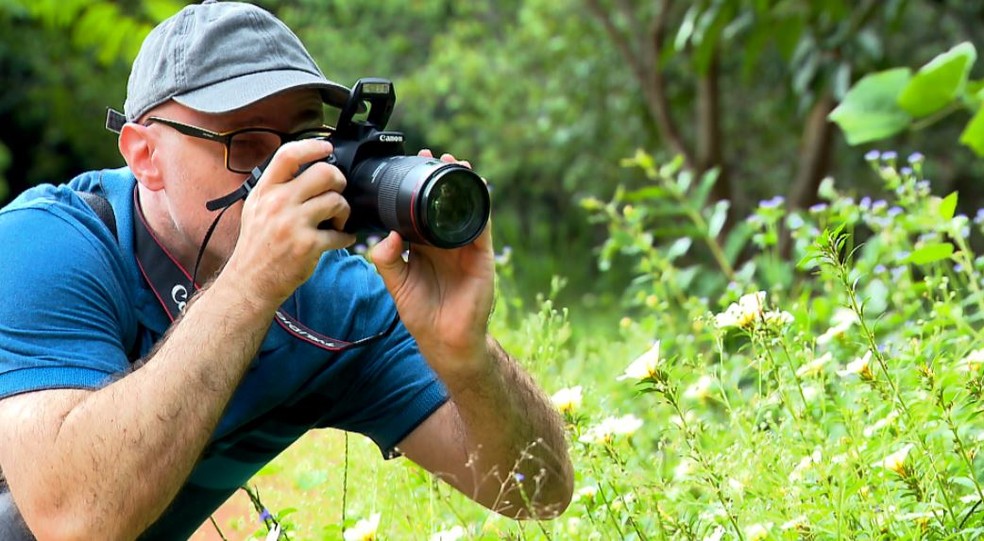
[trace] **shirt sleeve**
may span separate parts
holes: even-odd
[[[127,295],[121,284],[121,270],[113,261],[110,241],[93,232],[98,222],[79,207],[49,201],[34,203],[0,213],[0,244],[3,248],[0,269],[0,398],[30,391],[59,388],[95,388],[106,384],[113,376],[128,369],[129,365],[124,347],[126,319],[124,304]]]

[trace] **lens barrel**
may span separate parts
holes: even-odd
[[[348,184],[343,194],[351,205],[351,214],[345,229],[351,232],[378,229],[398,231],[405,240],[447,248],[457,248],[468,244],[475,240],[484,229],[490,214],[490,196],[486,185],[480,176],[464,166],[442,162],[436,159],[416,156],[391,156],[382,158],[368,158],[358,163],[348,176]]]

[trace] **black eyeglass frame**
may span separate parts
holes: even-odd
[[[242,174],[249,174],[258,163],[245,170],[236,169],[231,166],[231,145],[234,137],[244,133],[268,133],[280,137],[280,146],[289,142],[312,137],[330,137],[334,132],[334,128],[327,125],[307,129],[292,133],[286,133],[267,128],[253,127],[244,128],[223,132],[217,132],[161,117],[151,116],[146,119],[142,125],[146,126],[152,123],[159,123],[170,127],[186,136],[216,142],[223,144],[225,155],[225,166],[230,171]]]

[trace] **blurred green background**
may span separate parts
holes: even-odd
[[[682,154],[686,168],[696,175],[716,168],[719,173],[709,201],[730,200],[729,224],[740,223],[760,201],[780,195],[792,209],[814,205],[822,178],[834,175],[840,187],[870,194],[879,188],[862,156],[873,148],[931,155],[929,177],[937,194],[960,190],[960,212],[972,214],[981,203],[984,162],[958,140],[973,111],[951,107],[887,139],[852,147],[827,116],[863,75],[893,67],[917,68],[958,43],[984,44],[984,0],[771,1],[767,0],[634,1],[630,0],[412,0],[384,2],[309,0],[256,1],[282,18],[302,38],[329,78],[348,85],[364,75],[393,78],[399,99],[390,127],[407,133],[409,152],[424,146],[469,160],[492,185],[497,250],[509,253],[514,271],[507,285],[524,298],[549,289],[554,274],[567,278],[561,301],[601,310],[616,304],[634,272],[616,260],[606,271],[598,268],[598,250],[610,232],[590,220],[580,203],[588,196],[608,201],[619,186],[635,190],[648,182],[639,168],[620,164],[641,149],[663,162]],[[130,63],[148,29],[186,3],[168,0],[0,0],[0,204],[38,182],[64,182],[83,170],[122,165],[114,136],[102,127],[106,106],[122,107]],[[975,63],[969,76],[981,78],[980,63]]]

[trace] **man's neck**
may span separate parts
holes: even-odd
[[[138,196],[137,203],[148,227],[158,241],[189,275],[195,272],[195,265],[201,245],[201,239],[196,240],[181,232],[170,216],[162,193],[147,190],[138,184]],[[203,284],[211,280],[222,266],[210,252],[206,251],[202,256],[195,278],[196,283]]]

